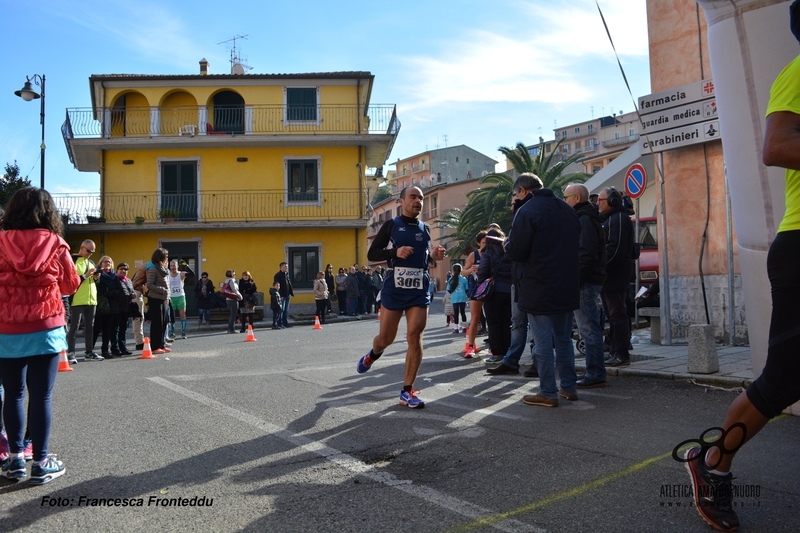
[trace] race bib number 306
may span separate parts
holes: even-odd
[[[394,267],[394,279],[395,287],[406,289],[423,289],[423,277],[424,269],[416,268]]]

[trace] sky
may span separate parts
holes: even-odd
[[[552,139],[554,128],[634,109],[594,0],[406,0],[392,3],[358,0],[287,2],[240,0],[232,3],[218,2],[83,0],[79,2],[0,0],[0,18],[9,32],[0,62],[0,144],[1,164],[17,162],[22,174],[38,186],[40,174],[40,101],[26,102],[13,94],[34,74],[46,76],[46,188],[53,193],[99,192],[99,174],[76,171],[69,161],[60,131],[67,109],[91,106],[88,77],[95,74],[196,74],[202,57],[210,62],[210,74],[230,73],[231,37],[242,35],[236,46],[251,73],[293,73],[335,71],[370,71],[375,77],[371,104],[395,104],[402,126],[385,170],[395,161],[427,150],[464,144],[493,158],[506,168],[498,147]],[[645,0],[598,0],[635,98],[651,93]]]

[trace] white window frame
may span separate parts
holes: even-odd
[[[201,180],[202,160],[201,156],[190,156],[186,157],[156,157],[156,188],[158,200],[158,211],[162,208],[161,201],[162,196],[161,187],[162,178],[161,173],[163,162],[177,162],[194,161],[196,164],[197,188],[197,218],[198,222],[203,221],[204,217],[201,216],[202,212],[202,184]]]
[[[321,207],[323,191],[321,186],[322,180],[322,167],[321,163],[322,155],[285,155],[283,159],[284,171],[284,205],[288,207],[291,206],[314,206]],[[290,201],[290,189],[289,162],[294,161],[308,161],[315,160],[317,167],[317,201]]]
[[[319,126],[321,122],[320,90],[320,86],[283,86],[283,123],[284,127],[287,127],[295,125],[312,125]],[[317,111],[316,116],[316,120],[312,121],[307,121],[289,120],[288,115],[288,89],[310,89],[312,88],[316,90],[316,105]]]

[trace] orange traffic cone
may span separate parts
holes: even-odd
[[[157,355],[153,354],[151,349],[149,337],[144,337],[144,345],[142,355],[138,359],[154,359],[158,357]]]
[[[254,334],[253,329],[251,324],[248,324],[247,329],[247,336],[244,342],[256,342],[257,340],[254,336]]]
[[[58,372],[71,372],[75,370],[70,366],[67,358],[67,354],[65,350],[62,350],[60,353],[58,369]]]
[[[379,308],[378,307],[377,320],[380,320],[381,318],[381,309]]]
[[[315,316],[315,323],[313,329],[315,330],[319,330],[323,329],[320,323],[319,316]]]

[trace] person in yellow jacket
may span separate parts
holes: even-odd
[[[81,243],[76,262],[76,270],[82,282],[73,297],[71,308],[71,314],[68,335],[68,357],[71,364],[77,362],[75,355],[75,348],[76,336],[81,317],[83,317],[84,323],[85,353],[86,361],[101,361],[105,358],[94,352],[93,333],[93,326],[97,295],[96,281],[100,275],[90,257],[95,253],[95,242],[87,239]]]

